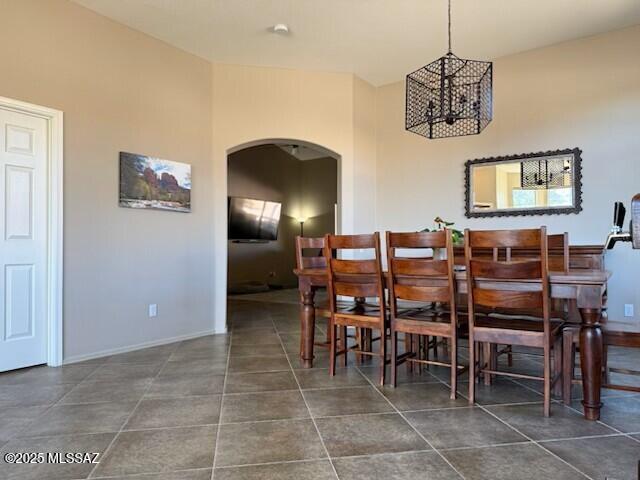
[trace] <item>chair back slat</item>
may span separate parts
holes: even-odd
[[[548,255],[548,267],[549,271],[558,272],[568,272],[570,263],[569,252],[569,242],[568,233],[556,234],[547,235]],[[516,259],[520,260],[529,259],[531,260],[540,258],[538,250],[536,253],[535,249],[507,249],[507,251],[511,250],[509,259]],[[474,256],[478,256],[474,251]]]
[[[548,265],[549,271],[554,272],[568,272],[568,265],[565,264],[565,259],[560,256],[551,255],[550,253],[548,261]]]
[[[326,235],[324,245],[324,257],[328,267],[327,270],[329,302],[332,314],[337,312],[337,296],[356,297],[372,297],[378,299],[381,306],[380,321],[384,323],[385,302],[384,287],[381,261],[379,232],[368,235]],[[341,250],[358,250],[367,249],[373,250],[373,258],[367,259],[337,259]]]
[[[567,232],[560,234],[548,235],[547,239],[549,251],[549,270],[551,271],[568,272],[570,263],[569,237]]]
[[[392,266],[392,270],[395,275],[420,276],[447,276],[449,267],[447,260],[418,259],[419,258],[392,258],[388,261]]]
[[[377,237],[379,246],[379,234],[364,234],[362,235],[329,235],[326,237],[328,242],[328,248],[333,250],[336,249],[376,249],[376,235]]]
[[[388,245],[394,248],[446,248],[446,237],[445,231],[440,231],[436,232],[421,232],[399,233],[389,232],[388,237]]]
[[[323,251],[325,243],[325,237],[306,237],[296,236],[295,241],[296,265],[297,269],[324,268],[327,266]],[[315,256],[305,256],[305,250],[316,250]]]
[[[335,281],[333,284],[333,294],[350,297],[378,297],[379,295],[378,285],[375,283],[363,283],[349,282]]]
[[[526,291],[473,288],[473,300],[475,305],[493,308],[514,309],[539,309],[543,307],[543,296],[541,291]]]
[[[450,230],[435,232],[401,233],[386,232],[389,273],[388,278],[389,298],[392,316],[397,316],[397,300],[404,300],[431,303],[440,302],[451,304],[450,311],[454,313],[453,323],[455,324],[455,288],[453,244]],[[399,256],[397,250],[418,249],[430,249],[437,249],[438,255],[442,253],[446,254],[446,259],[405,257]]]
[[[313,257],[306,257],[302,256],[301,259],[301,269],[323,269],[327,267],[326,259],[322,256],[318,257],[319,256]]]
[[[566,232],[562,234],[551,234],[547,235],[547,242],[549,250],[554,249],[563,249],[568,243],[568,233]]]
[[[543,318],[544,335],[550,335],[550,305],[548,269],[548,250],[546,228],[541,229],[484,231],[465,231],[465,256],[467,271],[468,304],[470,329],[475,321],[475,306],[487,307],[491,309],[521,309],[538,310]],[[494,255],[492,261],[485,256],[476,259],[474,246],[480,249],[506,249],[505,255]],[[523,249],[527,250],[524,258],[519,256]]]
[[[331,258],[331,267],[334,275],[345,274],[360,274],[367,275],[376,274],[378,271],[378,264],[376,260],[349,260],[335,259]]]
[[[397,284],[394,287],[394,291],[395,299],[400,300],[423,302],[444,302],[448,303],[451,299],[450,290],[449,286],[421,286]]]
[[[320,249],[324,248],[325,241],[325,237],[306,237],[296,236],[296,240],[300,249]]]
[[[473,277],[478,278],[503,279],[542,279],[541,263],[540,260],[520,260],[503,262],[499,261],[479,260],[471,259],[470,264]]]
[[[471,248],[491,248],[495,249],[504,248],[540,248],[541,240],[541,229],[524,229],[522,230],[505,230],[483,231],[468,231],[469,235],[468,241]]]

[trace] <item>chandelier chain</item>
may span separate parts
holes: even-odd
[[[451,0],[448,0],[448,53],[452,53],[451,36]]]

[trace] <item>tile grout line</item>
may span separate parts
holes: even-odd
[[[522,432],[482,406],[478,404],[478,407],[499,421],[529,440],[543,450],[570,467],[590,480],[594,480],[593,478],[583,472],[573,465],[567,461],[563,459],[553,452],[546,448],[537,441],[526,435]]]
[[[111,430],[97,431],[85,433],[68,433],[48,435],[40,435],[21,437],[16,437],[16,439],[25,440],[70,437],[80,435],[94,435],[113,434],[133,432],[145,432],[163,430],[182,429],[194,427],[204,427],[217,426],[219,423],[203,423],[199,424],[191,424],[167,426],[151,427],[129,429],[115,430]],[[217,397],[222,395],[213,395]],[[133,401],[125,403],[134,403]],[[177,399],[183,397],[175,397]]]
[[[222,470],[237,469],[246,467],[265,466],[272,465],[291,464],[310,463],[322,461],[326,461],[328,459],[325,457],[318,457],[314,458],[303,459],[293,460],[282,460],[267,462],[252,463],[240,464],[236,464],[220,466],[216,467],[216,470]]]
[[[280,461],[246,464],[223,466],[217,468],[220,469],[232,469],[245,467],[270,465],[289,464],[310,463],[328,459],[324,457],[318,457],[320,458],[315,458],[296,460]],[[396,452],[388,452],[367,454],[355,455],[348,455],[335,458],[342,459],[362,458],[391,455],[391,456],[412,454],[419,453],[435,453],[434,450],[412,450],[414,451]]]
[[[601,420],[597,420],[596,423],[606,427],[613,430],[619,434],[627,437],[634,441],[640,443],[640,439],[633,438],[633,433],[626,433],[605,422]],[[568,409],[573,411],[577,413],[582,416],[584,416],[584,412],[577,409],[570,405],[566,405],[562,400],[556,400],[552,399],[552,401],[558,404],[562,405]],[[537,393],[542,396],[543,394],[532,388],[513,379],[508,379],[510,380],[518,385]],[[608,398],[614,399],[619,398],[630,398],[634,395],[619,395],[621,396],[604,397],[602,404]],[[601,435],[604,436],[614,436],[614,434],[609,434],[607,435]],[[591,437],[578,437],[575,439],[582,438],[593,438]]]
[[[638,443],[640,443],[640,438],[635,438],[637,437],[633,436],[635,434],[625,434],[627,437],[634,441]]]
[[[608,424],[601,420],[597,420],[597,423],[603,425],[628,438],[633,441],[640,443],[640,439],[633,436],[637,434],[633,432],[627,433],[622,431]],[[576,413],[583,414],[579,410],[570,405],[564,405],[569,409],[575,411]],[[625,397],[612,397],[615,398],[627,398]],[[609,435],[612,436],[614,435]]]
[[[37,417],[30,421],[4,442],[0,446],[2,447],[19,438],[19,435],[24,432],[34,424],[37,420],[50,412],[55,407],[59,405],[66,405],[59,403],[89,377],[99,369],[103,365],[101,364],[95,366],[94,370],[77,383],[73,385],[70,390],[64,393],[60,398],[50,405],[33,405],[28,407],[46,407]],[[56,384],[54,382],[53,386],[70,385],[65,383]]]
[[[213,480],[215,475],[215,471],[218,454],[219,441],[220,435],[224,401],[224,397],[229,373],[229,369],[233,339],[233,329],[231,329],[229,333],[229,340],[226,365],[220,401],[220,408],[218,421],[218,425],[216,430],[216,434],[211,474],[211,480]]]
[[[147,477],[150,475],[161,475],[164,473],[170,473],[168,474],[179,473],[193,472],[204,471],[209,470],[209,467],[201,467],[199,468],[188,468],[177,470],[170,472],[153,472],[139,473],[129,474],[125,477],[128,479],[131,479]],[[107,476],[95,477],[96,480],[119,479],[124,478],[120,475],[109,475]]]
[[[544,451],[548,453],[580,474],[591,480],[595,480],[593,478],[587,475],[576,467],[541,445],[539,443],[502,419],[477,402],[475,402],[474,405],[481,409],[481,410],[495,418],[497,420],[524,437]],[[439,381],[450,388],[451,388],[449,384],[442,380]],[[528,389],[534,391],[539,395],[539,392],[532,389]],[[467,399],[469,398],[463,395]]]
[[[114,444],[119,437],[123,430],[125,426],[132,417],[135,412],[144,399],[144,396],[150,388],[153,383],[158,377],[167,363],[169,362],[169,359],[173,353],[173,351],[162,364],[160,368],[153,378],[145,388],[143,394],[134,407],[130,413],[122,424],[119,430],[103,452],[101,456],[102,459],[107,458],[107,455]],[[100,462],[94,466],[86,477],[87,479],[91,478],[95,471],[100,466]],[[177,349],[179,344],[175,348]],[[107,364],[103,364],[103,366]]]
[[[252,423],[266,423],[279,422],[285,420],[309,420],[310,416],[298,417],[275,418],[256,420],[249,420],[226,422],[221,421],[209,423],[185,424],[168,426],[133,428],[127,429],[123,428],[121,432],[139,432],[170,429],[176,429],[203,426],[209,426],[240,425]],[[461,410],[478,408],[474,405],[462,405],[460,406],[444,407],[404,410],[400,410],[404,414]],[[315,416],[314,419],[326,419],[365,416],[371,416],[394,415],[394,411],[385,411],[383,412],[371,412]],[[626,433],[610,427],[615,433],[599,435],[588,435],[579,437],[557,438],[539,440],[543,442],[615,436],[629,436],[638,434],[639,432]],[[159,398],[149,397],[142,398],[147,401],[162,400],[172,400],[208,397],[223,397],[223,394],[201,394]],[[535,405],[541,404],[541,402],[520,402],[515,403],[483,405],[487,407],[501,407]],[[19,438],[35,439],[75,435],[73,433],[54,435],[37,435]],[[267,392],[257,392],[224,394],[228,396],[258,395],[264,393],[277,393],[281,391],[269,391]],[[133,403],[133,401],[125,402],[98,402],[74,404],[63,404],[63,406],[72,405],[92,405],[108,403]],[[308,389],[304,392],[322,390],[343,390],[353,387],[342,387],[317,389]],[[109,433],[118,433],[112,430],[85,433],[89,435],[93,435]],[[282,390],[283,393],[301,392],[297,389]],[[454,447],[442,450],[469,448],[477,448],[475,447]],[[505,444],[480,445],[478,448]],[[354,387],[370,389],[370,385]]]
[[[75,405],[77,404],[62,404],[61,402],[80,385],[92,384],[92,380],[89,378],[101,369],[110,366],[118,366],[161,365],[159,371],[154,377],[150,377],[149,383],[145,386],[144,391],[147,392],[155,379],[164,372],[179,345],[185,342],[176,342],[176,346],[168,359],[162,362],[148,363],[120,363],[114,362],[95,365],[91,373],[73,385],[71,389],[51,405],[44,405],[45,409],[41,415],[47,414],[52,408],[58,406]],[[291,358],[294,353],[288,354],[285,348],[285,353],[289,366],[289,370],[284,370],[280,372],[287,372],[292,371],[298,388],[286,390],[290,392],[300,392],[310,415],[309,419],[312,419],[314,424],[316,419],[348,416],[386,414],[393,414],[393,411],[389,412],[382,412],[370,414],[360,414],[338,415],[322,417],[313,417],[305,397],[305,391],[324,390],[337,390],[347,388],[369,388],[373,383],[361,369],[376,368],[376,367],[359,366],[351,365],[350,367],[357,371],[359,375],[363,376],[368,385],[362,386],[358,385],[354,386],[330,387],[319,387],[303,390],[297,377],[296,371],[306,371],[299,369],[293,369]],[[580,437],[565,438],[542,440],[533,440],[531,439],[526,442],[514,442],[505,444],[485,445],[477,447],[459,447],[455,448],[441,449],[443,451],[494,447],[532,443],[537,445],[545,451],[558,458],[563,462],[567,464],[575,470],[584,475],[582,472],[543,447],[540,443],[547,443],[558,441],[581,439],[602,438],[622,436],[631,438],[634,442],[640,442],[640,440],[631,436],[635,433],[624,433],[601,421],[597,421],[601,424],[618,433],[614,433],[603,435],[595,435]],[[523,405],[541,403],[539,402],[524,402],[507,404],[473,405],[462,407],[449,407],[403,411],[402,412],[388,399],[382,395],[385,399],[397,412],[403,418],[413,427],[406,419],[403,415],[411,412],[430,411],[471,408],[479,408],[495,418],[520,434],[525,438],[529,438],[521,432],[486,409],[496,406]],[[115,436],[103,453],[105,457],[121,433],[128,431],[153,430],[158,428],[126,430],[124,428],[143,400],[148,400],[154,397],[147,397],[147,393],[143,393],[142,397],[138,401],[132,411],[122,425],[118,432],[92,432],[89,434],[111,433],[115,433]],[[222,414],[222,402],[227,394],[225,393],[230,359],[236,357],[231,354],[231,344],[233,331],[229,335],[230,342],[228,346],[227,359],[224,375],[223,386],[223,390],[220,396],[220,417]],[[325,458],[275,462],[271,462],[255,464],[222,466],[217,468],[222,469],[252,465],[262,465],[282,463],[300,463],[320,460]],[[445,380],[439,378],[431,372],[426,372],[435,379],[434,382],[417,382],[420,384],[433,384],[440,383],[448,386]],[[216,463],[218,440],[220,429],[223,424],[219,420],[216,435],[216,446],[214,450],[214,467]],[[508,378],[508,381],[513,383],[542,396],[542,394],[533,388]],[[262,392],[248,392],[229,394],[227,395],[247,395],[274,392],[279,392],[279,390],[273,390]],[[264,420],[241,422],[231,422],[229,424],[280,421],[286,419],[273,419],[271,420]],[[376,455],[385,455],[386,453],[349,456],[340,458],[360,457],[364,457]],[[284,350],[284,342],[279,331],[275,328],[281,346]],[[325,446],[325,452],[333,467],[333,461]],[[577,413],[581,413],[578,409],[568,405],[567,408]],[[237,375],[260,373],[265,372],[239,372]],[[174,426],[168,428],[181,428],[199,425],[186,425],[184,426]],[[83,404],[107,403],[111,402],[89,402]],[[206,470],[210,467],[208,467],[187,470]],[[408,454],[413,452],[409,451],[407,452],[398,452],[395,454]],[[98,466],[96,465],[89,474],[89,478]],[[186,396],[176,396],[168,398],[182,398]],[[434,448],[431,450],[438,454],[439,450]],[[320,435],[320,439],[324,446],[323,438]],[[248,356],[263,357],[258,355],[250,355]],[[147,475],[142,473],[134,476]],[[135,403],[132,401],[126,401],[129,403]],[[307,419],[307,417],[301,417],[301,419]],[[43,436],[38,436],[33,438],[40,438]],[[373,386],[381,393],[375,385]],[[212,479],[214,473],[212,468]],[[316,431],[319,433],[316,424]],[[271,321],[275,326],[275,321]],[[267,373],[277,373],[275,371]],[[4,442],[1,446],[9,442]],[[624,398],[622,397],[612,397],[615,398]],[[162,399],[167,397],[158,397]],[[553,401],[557,404],[559,401]],[[462,397],[466,398],[462,393]],[[194,396],[190,395],[187,398]],[[337,474],[334,467],[334,472]]]
[[[623,433],[614,432],[609,434],[599,435],[589,435],[573,437],[559,438],[546,439],[542,440],[537,440],[536,443],[546,443],[566,441],[582,440],[597,439],[603,438],[620,437],[627,435]]]
[[[286,353],[285,347],[277,327],[274,321],[272,320],[273,325],[281,345],[281,346],[285,351],[285,355],[289,364],[291,373],[293,376],[306,407],[319,439],[322,446],[328,459],[336,479],[339,480],[339,475],[338,477],[337,471],[316,422],[314,418],[306,398],[294,370],[293,366],[289,357]]]
[[[565,439],[554,439],[544,440],[536,442],[544,442],[590,438],[621,436],[619,435],[625,436],[636,442],[640,443],[640,439],[633,437],[634,433],[626,433],[601,420],[595,422],[618,433],[607,434],[598,436],[592,436],[576,437]],[[552,403],[564,406],[566,408],[573,411],[582,416],[584,416],[584,412],[577,409],[570,405],[565,405],[563,401],[554,399],[552,397]],[[516,384],[541,396],[543,396],[543,394],[533,388],[514,379],[506,379]],[[613,399],[620,398],[629,398],[634,395],[621,395],[619,396],[604,397],[603,401],[609,398]],[[500,406],[504,406],[509,404],[500,405],[502,404],[497,404],[493,405],[485,405],[485,407]]]
[[[364,373],[360,372],[366,379],[378,394],[384,398],[384,399],[395,411],[405,422],[410,428],[414,430],[419,437],[443,460],[456,472],[461,479],[466,480],[466,479],[458,469],[437,449],[433,445],[420,431],[410,422],[408,420],[404,415],[377,387]],[[359,367],[356,365],[356,369],[360,371]],[[386,370],[386,365],[384,367]],[[384,361],[386,362],[386,358]]]
[[[537,445],[544,450],[561,461],[588,478],[592,478],[582,472],[574,466],[547,449],[531,438],[490,411],[486,408],[487,406],[479,404],[477,401],[474,405],[480,408],[487,413],[519,434],[526,438],[531,442]],[[538,395],[539,396],[544,397],[541,393],[534,389],[528,386],[522,384],[512,379],[507,379],[507,380],[528,390]],[[443,381],[443,383],[448,386],[450,385]],[[505,406],[499,404],[496,406]]]

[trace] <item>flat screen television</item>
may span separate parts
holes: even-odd
[[[278,229],[281,211],[281,203],[269,201],[237,197],[229,197],[228,239],[233,240],[264,241],[277,240]]]

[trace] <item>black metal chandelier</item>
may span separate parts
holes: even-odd
[[[564,158],[549,159],[521,162],[521,188],[526,189],[542,189],[561,188],[571,184],[566,181],[567,176],[571,176],[571,168]]]
[[[405,129],[430,139],[478,134],[489,124],[492,118],[492,62],[461,59],[452,53],[451,44],[451,0],[448,0],[448,28],[449,48],[447,54],[435,61],[407,75],[406,80],[406,108]]]

